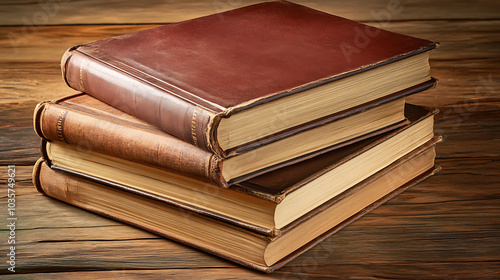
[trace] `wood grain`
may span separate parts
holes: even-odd
[[[32,111],[37,102],[73,93],[62,81],[59,66],[60,57],[69,46],[153,27],[161,23],[175,22],[241,6],[258,1],[222,0],[196,1],[58,1],[57,11],[44,9],[42,4],[56,1],[22,1],[0,1],[0,185],[6,181],[6,164],[16,164],[18,262],[15,276],[6,270],[5,259],[0,257],[2,279],[302,279],[497,279],[500,272],[500,109],[500,1],[444,1],[378,0],[328,1],[324,0],[294,1],[335,14],[358,20],[396,32],[439,41],[441,45],[431,53],[432,75],[440,80],[439,87],[408,98],[409,102],[438,108],[442,111],[436,118],[436,132],[444,136],[445,141],[437,146],[437,163],[443,167],[442,173],[410,189],[323,242],[273,274],[266,275],[246,269],[216,257],[105,218],[38,194],[31,184],[31,166],[39,155],[39,141],[32,129]],[[0,226],[0,251],[7,252],[7,229]],[[0,194],[0,208],[7,209],[6,193],[3,187]],[[48,20],[35,27],[31,24],[44,20],[44,13]],[[0,218],[5,221],[7,212],[0,210]]]
[[[261,2],[256,0],[205,0],[163,1],[159,0],[135,1],[100,1],[96,0],[76,1],[61,0],[47,1],[25,1],[14,1],[0,2],[0,25],[63,25],[86,24],[118,24],[141,23],[167,23],[180,21],[207,15]],[[479,0],[460,3],[451,0],[441,1],[422,0],[417,2],[410,0],[379,0],[371,1],[357,0],[332,2],[327,0],[294,0],[293,2],[358,21],[394,21],[450,19],[499,19],[498,11],[500,7],[498,1]]]
[[[496,271],[499,266],[498,262],[476,264],[465,262],[455,262],[453,263],[429,263],[419,264],[407,263],[385,264],[376,263],[372,264],[348,265],[349,264],[315,266],[315,274],[309,273],[310,269],[303,267],[287,267],[270,275],[266,275],[239,268],[203,268],[193,269],[190,274],[181,269],[129,270],[107,271],[63,272],[51,273],[35,273],[15,276],[9,275],[2,276],[5,280],[15,279],[20,280],[43,279],[81,279],[85,280],[104,279],[185,279],[189,280],[208,279],[250,279],[254,280],[269,279],[310,279],[315,280],[332,279],[361,279],[371,279],[375,279],[363,275],[376,275],[376,279],[395,279],[399,278],[412,279],[417,275],[419,279],[477,279],[476,271],[484,271],[482,279],[496,279]],[[422,275],[422,271],[430,272]],[[353,275],[353,271],[358,272]],[[443,276],[442,278],[436,276]]]
[[[475,272],[484,275],[493,275],[500,268],[498,260],[500,229],[498,218],[500,214],[500,188],[492,182],[500,170],[500,160],[465,160],[461,158],[439,161],[443,168],[443,173],[412,188],[325,241],[292,262],[273,276],[305,276],[320,279],[323,275],[365,276],[379,271],[380,267],[392,268],[383,272],[386,277],[403,276],[426,266],[430,269],[421,272],[422,279],[431,278],[437,273],[454,273],[455,277],[466,279]],[[180,277],[194,268],[200,277],[216,278],[222,266],[237,271],[236,275],[250,280],[255,274],[226,261],[143,231],[99,216],[36,193],[29,179],[32,166],[17,166],[18,216],[23,218],[19,221],[18,240],[19,272],[26,273],[99,270],[109,277],[115,275],[109,270],[141,270],[136,276],[134,271],[127,271],[122,277],[128,276],[147,277],[152,269],[159,269],[159,275],[170,275]],[[463,168],[472,164],[478,167],[477,171],[464,173]],[[6,200],[2,199],[0,209],[6,209]],[[471,189],[472,183],[480,187]],[[475,262],[474,266],[462,266]],[[0,250],[6,250],[3,243]],[[88,277],[95,274],[88,272]],[[483,207],[477,208],[479,202]]]
[[[66,49],[72,46],[110,37],[156,27],[160,25],[149,24],[147,25],[101,25],[79,26],[40,26],[28,32],[24,27],[0,27],[0,46],[3,50],[0,54],[0,62],[44,62],[59,63],[62,55]],[[476,21],[414,21],[406,22],[368,23],[368,24],[391,31],[436,41],[440,43],[440,47],[433,51],[431,58],[435,60],[443,60],[498,59],[500,44],[500,39],[497,35],[500,31],[500,20]]]

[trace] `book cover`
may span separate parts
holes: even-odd
[[[234,150],[265,139],[278,138],[283,131],[298,130],[305,125],[313,125],[314,121],[346,109],[364,104],[401,90],[430,80],[428,58],[422,56],[435,47],[437,43],[383,30],[285,1],[270,1],[230,11],[72,47],[66,52],[61,63],[64,79],[70,87],[87,93],[109,104],[156,126],[181,140],[222,156]],[[371,76],[357,83],[348,82],[350,78]],[[370,43],[359,49],[361,36]],[[412,60],[412,67],[401,63]],[[381,79],[387,79],[385,83],[379,84]]]

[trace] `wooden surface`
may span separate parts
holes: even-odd
[[[6,164],[16,165],[16,274],[7,270],[7,239],[9,232],[5,226],[0,227],[0,273],[3,279],[316,279],[473,279],[499,279],[500,272],[500,1],[413,1],[409,0],[345,1],[295,1],[319,9],[402,33],[439,41],[442,45],[431,54],[432,75],[440,80],[439,87],[409,98],[412,103],[438,107],[441,111],[436,120],[436,132],[444,136],[445,142],[438,146],[437,163],[443,167],[442,173],[418,185],[341,231],[271,275],[258,273],[213,256],[42,196],[33,189],[30,176],[33,163],[39,156],[39,142],[32,129],[32,112],[36,102],[70,94],[60,76],[59,61],[66,48],[77,44],[239,7],[256,1],[222,0],[200,1],[53,1],[0,1],[0,181],[1,185],[0,216],[2,226],[7,224]]]

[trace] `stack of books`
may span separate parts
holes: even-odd
[[[405,97],[435,86],[436,80],[430,77],[429,53],[437,43],[383,30],[285,1],[274,1],[249,6],[217,14],[85,44],[70,48],[62,58],[63,77],[70,87],[81,92],[57,100],[41,102],[34,111],[35,130],[42,139],[42,157],[34,167],[34,183],[39,192],[96,213],[130,224],[258,270],[272,272],[322,240],[394,196],[438,171],[434,164],[436,143],[441,139],[433,134],[433,120],[436,110],[405,104]]]

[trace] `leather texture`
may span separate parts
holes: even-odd
[[[222,154],[216,138],[216,127],[221,117],[229,117],[233,113],[243,110],[365,71],[432,49],[436,46],[434,42],[394,33],[285,1],[271,1],[217,14],[98,41],[70,48],[63,58],[61,64],[65,80],[72,88],[88,93],[109,104],[140,118],[185,141],[212,152]]]
[[[215,155],[178,139],[134,117],[112,107],[86,94],[81,93],[63,98],[59,100],[42,102],[37,107],[34,114],[35,130],[39,136],[47,140],[63,142],[88,150],[95,151],[130,160],[168,169],[184,175],[194,177],[198,179],[212,182],[222,187],[228,187],[221,174],[221,159]]]
[[[210,182],[224,188],[282,167],[293,164],[298,162],[392,130],[406,124],[402,122],[383,128],[332,146],[325,147],[317,151],[244,175],[229,182],[221,175],[225,159],[187,143],[162,131],[154,126],[121,111],[84,93],[64,97],[58,100],[41,102],[35,109],[34,116],[34,127],[37,134],[41,137],[50,141],[64,142],[80,148],[94,151],[121,158],[170,170],[179,174]],[[390,96],[385,100],[380,100],[342,112],[326,120],[322,120],[318,123],[322,125],[362,112],[379,105],[431,87],[435,84],[434,80]],[[276,139],[269,139],[261,144],[250,147],[254,149],[274,141],[280,140],[281,136]],[[232,156],[251,151],[250,148],[232,154]],[[317,127],[315,123],[304,128],[311,129]],[[291,132],[284,135],[288,137],[297,133]]]

